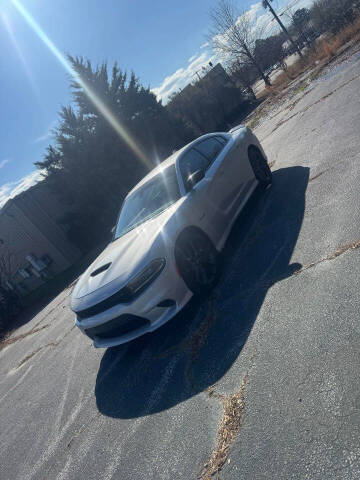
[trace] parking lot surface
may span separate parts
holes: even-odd
[[[13,333],[11,341],[0,350],[0,478],[4,480],[101,479],[143,480],[208,478],[213,464],[225,462],[219,474],[220,479],[327,479],[360,479],[360,316],[360,198],[359,194],[360,174],[360,55],[354,53],[321,73],[314,81],[273,110],[255,130],[273,166],[274,183],[271,189],[256,194],[238,220],[222,254],[223,270],[219,285],[204,299],[194,300],[175,318],[162,328],[131,343],[107,350],[95,350],[89,340],[74,328],[74,318],[68,307],[71,288],[66,289],[28,323]],[[232,400],[237,400],[233,424],[226,424],[227,407]]]

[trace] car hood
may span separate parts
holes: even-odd
[[[137,271],[146,266],[147,262],[160,255],[164,255],[165,251],[157,254],[156,250],[150,253],[155,257],[150,256],[149,252],[160,235],[163,241],[164,230],[164,226],[173,215],[178,207],[178,201],[176,203],[157,216],[145,222],[109,244],[106,248],[84,273],[80,278],[72,294],[72,300],[79,299],[96,291],[101,289],[112,282],[117,284],[113,286],[115,291],[123,286]],[[105,297],[110,293],[106,287]]]

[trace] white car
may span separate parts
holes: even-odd
[[[92,339],[95,347],[110,347],[124,343],[160,327],[182,309],[192,296],[210,289],[216,282],[218,271],[218,252],[222,249],[236,218],[258,184],[264,187],[271,185],[272,175],[265,154],[258,140],[248,127],[239,126],[227,133],[213,133],[202,136],[175,153],[156,167],[139,183],[131,190],[125,199],[118,218],[113,240],[80,278],[72,293],[71,308],[76,314],[76,325]]]

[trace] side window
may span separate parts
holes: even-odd
[[[218,142],[217,137],[211,137],[207,139],[196,145],[196,150],[203,154],[206,158],[208,158],[210,163],[212,163],[216,158],[220,152],[223,148],[223,144],[219,141]]]
[[[188,189],[188,182],[187,180],[189,176],[198,170],[206,170],[209,165],[209,161],[200,153],[194,149],[189,150],[180,160],[180,170],[186,189]]]

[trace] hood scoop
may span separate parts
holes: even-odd
[[[106,264],[105,264],[100,267],[92,272],[90,275],[92,277],[94,277],[99,274],[103,272],[109,268],[111,264],[111,262]]]

